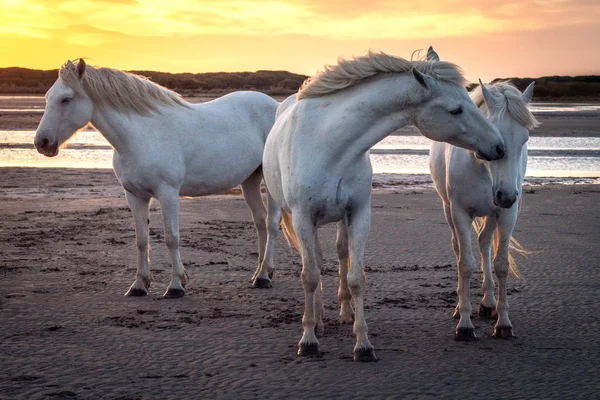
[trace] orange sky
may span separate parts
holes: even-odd
[[[15,66],[44,69],[58,68],[67,59],[86,57],[89,63],[123,69],[144,69],[174,72],[253,71],[260,69],[286,70],[311,75],[326,63],[334,63],[338,55],[362,54],[371,47],[408,58],[413,50],[433,45],[443,59],[455,62],[463,67],[469,79],[521,76],[600,74],[600,0],[416,0],[410,1],[388,0],[209,0],[205,1],[175,0],[0,0],[0,67]]]

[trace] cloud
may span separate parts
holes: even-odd
[[[311,75],[325,63],[334,63],[338,55],[350,56],[363,53],[370,48],[381,49],[408,58],[413,50],[434,44],[453,61],[459,62],[470,72],[483,71],[482,78],[489,71],[491,79],[509,72],[513,75],[524,73],[535,75],[534,71],[578,71],[598,69],[598,61],[591,58],[600,53],[600,44],[594,39],[600,35],[600,9],[595,0],[484,0],[411,1],[303,0],[208,0],[204,1],[178,0],[167,3],[162,0],[127,1],[113,0],[94,1],[90,0],[0,0],[0,66],[18,65],[39,68],[56,68],[67,59],[86,56],[94,63],[126,69],[156,69],[165,71],[190,72],[227,70],[286,69]],[[586,54],[578,56],[574,49],[586,48]]]

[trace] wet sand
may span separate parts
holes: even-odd
[[[432,189],[378,190],[374,193],[372,227],[365,258],[367,274],[366,313],[370,336],[380,361],[374,364],[352,363],[352,327],[337,325],[337,273],[333,226],[325,226],[320,233],[325,253],[324,275],[325,335],[321,340],[321,358],[297,358],[294,351],[301,334],[303,295],[300,280],[300,258],[280,240],[273,289],[252,290],[248,283],[256,264],[255,232],[241,196],[218,196],[181,200],[181,254],[191,279],[185,298],[165,301],[160,296],[169,283],[171,266],[163,237],[160,207],[154,202],[151,214],[151,270],[155,280],[146,298],[122,297],[134,278],[136,261],[133,221],[120,187],[111,170],[59,170],[0,168],[0,399],[33,398],[121,399],[206,398],[487,398],[591,399],[598,390],[600,357],[599,320],[597,310],[599,289],[600,185],[527,187],[515,237],[536,253],[520,261],[525,281],[509,280],[511,316],[517,338],[506,340],[492,339],[493,322],[473,317],[479,342],[463,343],[453,341],[456,267],[440,202]],[[481,297],[479,272],[472,282],[474,308]]]

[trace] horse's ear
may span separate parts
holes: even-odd
[[[77,70],[79,79],[82,79],[85,73],[86,68],[86,64],[84,60],[83,59],[79,59],[79,61],[77,65]]]
[[[427,82],[428,77],[424,74],[419,71],[414,67],[410,70],[415,78],[423,88],[428,89],[429,87],[428,83]]]
[[[488,109],[490,110],[495,107],[495,102],[489,90],[482,82],[480,78],[479,81],[481,87],[484,100]]]
[[[427,61],[440,61],[440,59],[438,55],[434,50],[432,46],[430,46],[427,51],[427,55],[426,57]]]
[[[524,91],[522,96],[524,101],[527,103],[528,103],[532,100],[534,87],[535,81],[532,81]]]

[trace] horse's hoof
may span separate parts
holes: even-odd
[[[252,285],[253,288],[270,288],[272,287],[271,280],[269,279],[258,277],[254,280],[254,281]]]
[[[304,343],[300,342],[298,346],[298,350],[297,355],[300,356],[320,356],[319,345],[318,343]]]
[[[480,305],[479,312],[479,316],[484,319],[492,319],[494,318],[494,314],[495,314],[497,318],[497,314],[495,312],[495,308],[489,307],[483,306],[485,305]]]
[[[460,341],[465,341],[467,342],[472,341],[476,341],[477,339],[476,334],[475,336],[474,328],[457,328],[456,331],[455,336],[455,340]]]
[[[184,297],[185,293],[185,289],[174,288],[170,288],[164,293],[163,297],[166,298],[171,299]]]
[[[510,338],[514,337],[512,327],[510,326],[496,326],[494,330],[494,332],[492,336],[495,338]]]
[[[353,360],[357,362],[377,362],[378,360],[375,354],[374,349],[374,348],[370,347],[372,348],[363,348],[355,349],[353,352]]]
[[[130,297],[139,297],[146,296],[147,294],[146,290],[138,288],[134,288],[132,287],[126,292],[125,296]]]
[[[354,318],[353,315],[339,315],[338,318],[339,323],[343,325],[344,324],[351,324],[354,322]]]

